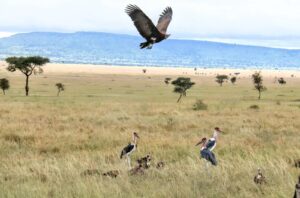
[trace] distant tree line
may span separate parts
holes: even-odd
[[[4,60],[8,63],[7,70],[11,72],[20,71],[25,77],[25,95],[29,97],[29,82],[30,76],[40,74],[44,72],[42,67],[51,61],[48,58],[39,56],[30,56],[28,57],[9,57]],[[195,82],[192,82],[190,78],[183,77],[179,77],[171,82],[171,78],[168,77],[163,80],[166,85],[171,84],[175,86],[173,92],[179,93],[179,97],[176,102],[180,102],[182,98],[187,95],[187,91],[195,85]],[[261,99],[261,93],[267,89],[263,84],[263,79],[260,72],[256,72],[251,76],[255,88],[258,92],[258,99]],[[230,79],[228,75],[221,74],[216,76],[216,82],[221,86],[229,80],[233,85],[237,82],[237,77],[240,73],[234,73],[236,76],[231,77]],[[10,83],[8,79],[2,78],[0,81],[0,88],[5,96],[6,92],[10,87]],[[65,90],[65,85],[62,83],[56,83],[55,85],[57,89],[57,96],[59,96],[61,92]],[[278,79],[278,83],[282,85],[286,84],[286,80],[282,77]],[[146,73],[148,71],[145,69],[143,69],[143,73]]]

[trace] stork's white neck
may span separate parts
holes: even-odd
[[[216,141],[218,137],[218,131],[214,130],[213,137]]]
[[[137,143],[137,138],[134,134],[133,136],[132,143],[136,145]]]

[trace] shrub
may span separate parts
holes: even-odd
[[[230,79],[231,83],[234,84],[235,84],[235,83],[237,79],[235,76],[231,78]]]
[[[4,136],[4,138],[5,140],[10,142],[14,142],[18,144],[22,143],[21,142],[21,137],[19,135],[13,134],[8,134]]]
[[[171,80],[171,78],[165,78],[165,81],[164,79],[165,84],[167,84],[168,85]]]
[[[252,105],[248,108],[253,109],[259,109],[259,106],[257,105]]]
[[[193,110],[197,111],[202,110],[207,110],[208,107],[207,104],[205,104],[202,100],[198,99],[200,100],[197,100],[193,106]]]
[[[58,91],[57,96],[59,96],[60,92],[65,90],[65,85],[61,83],[56,83],[55,86],[57,87]]]
[[[2,89],[4,96],[5,94],[5,90],[8,90],[10,87],[9,81],[5,78],[1,79],[0,80],[0,88]]]
[[[217,75],[216,77],[216,81],[221,87],[225,81],[226,80],[228,80],[228,76],[226,75]]]
[[[281,77],[281,78],[278,79],[278,83],[281,85],[287,84],[286,83],[285,79]]]

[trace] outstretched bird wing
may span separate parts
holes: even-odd
[[[166,34],[167,30],[168,27],[172,19],[173,12],[171,7],[167,7],[162,13],[159,18],[157,26],[156,26],[159,32],[165,34]]]
[[[151,38],[153,34],[157,34],[158,32],[157,28],[155,26],[151,20],[149,18],[138,6],[134,5],[128,5],[125,10],[126,13],[130,16],[141,36],[142,36],[146,39],[150,39]]]

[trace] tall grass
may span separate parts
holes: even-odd
[[[58,73],[57,75],[48,75],[32,78],[31,85],[31,97],[23,97],[23,78],[17,75],[8,75],[11,81],[11,89],[6,96],[0,96],[0,197],[240,197],[291,197],[299,170],[293,167],[293,160],[300,157],[300,143],[299,139],[300,121],[299,101],[300,97],[299,79],[295,79],[286,86],[279,88],[266,79],[268,91],[264,93],[261,101],[257,101],[256,91],[252,87],[250,79],[240,79],[236,86],[227,86],[219,87],[214,81],[214,77],[191,77],[196,84],[180,104],[176,103],[177,95],[172,92],[172,87],[164,84],[164,76],[152,76],[150,80],[145,76],[125,76],[81,74],[75,75]],[[120,150],[130,141],[132,131],[137,131],[141,137],[137,150],[132,156],[133,160],[150,153],[154,162],[165,161],[166,167],[162,171],[151,167],[143,176],[132,176],[128,174],[128,168],[125,161],[119,159]],[[199,148],[194,146],[200,138],[210,136],[215,125],[227,132],[221,136],[215,151],[219,163],[217,167],[206,167],[206,161],[199,159]],[[111,170],[121,170],[120,176],[115,179],[98,176],[82,176],[81,173],[88,169],[97,169],[104,172]],[[257,168],[261,168],[267,179],[267,184],[258,187],[253,181]],[[209,107],[206,111],[193,111],[193,103],[199,98],[204,100]],[[58,81],[63,83],[69,88],[57,99],[54,84]],[[248,108],[254,103],[261,107],[256,112]],[[277,100],[281,100],[281,105],[276,105]]]

